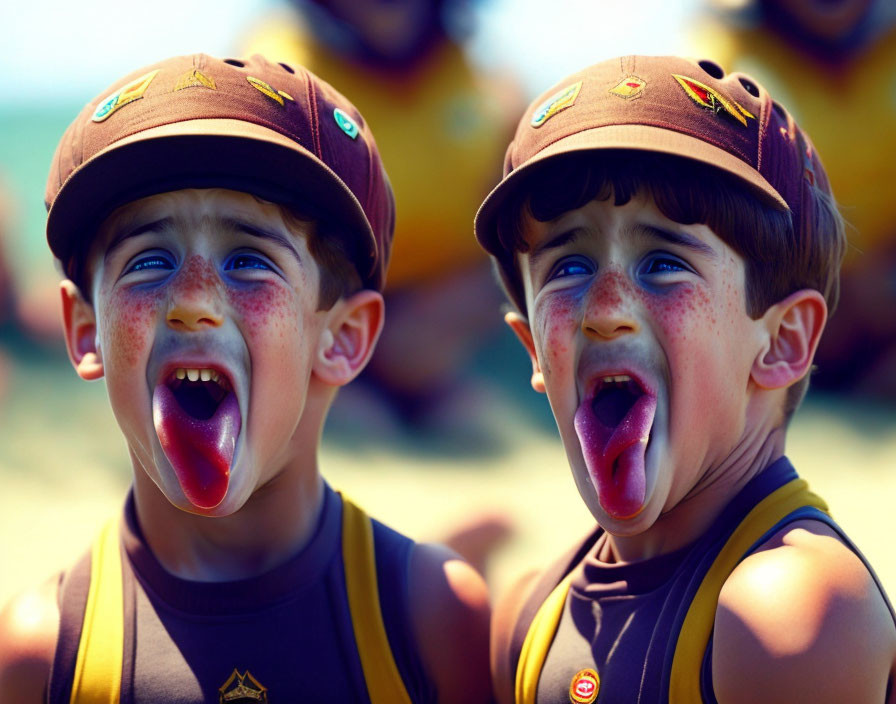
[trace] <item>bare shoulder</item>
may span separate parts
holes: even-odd
[[[896,659],[896,629],[884,598],[863,562],[846,546],[829,526],[816,521],[800,521],[780,531],[737,567],[722,588],[717,609],[713,645],[713,684],[720,704],[762,701],[771,703],[884,702]]]
[[[514,691],[514,669],[515,663],[511,663],[510,650],[512,635],[521,610],[528,598],[540,573],[534,570],[523,575],[499,599],[492,619],[491,636],[491,669],[495,694],[500,704],[509,704],[513,701]]]
[[[57,603],[57,590],[58,578],[53,578],[40,586],[23,592],[11,600],[0,612],[0,700],[26,704],[30,702],[43,702],[49,677],[50,667],[54,657],[59,625],[59,611]]]
[[[481,576],[465,561],[449,549],[436,544],[419,544],[414,547],[411,558],[409,579],[411,616],[414,633],[424,664],[438,691],[438,701],[443,704],[454,702],[487,702],[492,699],[488,662],[490,606],[487,588]]]

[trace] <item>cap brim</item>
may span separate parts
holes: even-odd
[[[647,125],[611,125],[581,131],[556,141],[543,149],[513,171],[496,186],[482,204],[475,217],[474,228],[477,239],[489,253],[498,254],[501,248],[497,238],[496,221],[498,212],[524,181],[526,176],[538,166],[555,157],[572,153],[613,149],[638,150],[672,155],[695,160],[720,169],[740,178],[765,202],[781,210],[788,210],[788,206],[782,197],[761,174],[744,161],[724,150],[700,139],[673,130]]]
[[[119,206],[146,196],[187,188],[226,188],[248,192],[274,202],[310,207],[314,216],[327,216],[351,229],[353,242],[367,242],[361,251],[368,264],[358,263],[365,282],[374,274],[377,247],[375,238],[362,207],[355,196],[336,174],[311,152],[279,132],[257,124],[234,119],[197,119],[172,123],[145,130],[117,141],[87,161],[71,174],[61,189],[48,214],[47,237],[52,251],[66,266],[75,253],[91,240],[103,219]]]

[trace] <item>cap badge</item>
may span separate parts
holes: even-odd
[[[196,87],[204,87],[209,89],[216,90],[216,85],[213,79],[197,69],[194,69],[185,73],[179,78],[174,90],[176,92],[187,88]]]
[[[561,111],[574,105],[576,99],[582,86],[582,80],[565,88],[551,96],[536,109],[531,120],[531,125],[536,128],[540,127],[549,119]]]
[[[591,668],[585,668],[577,673],[572,679],[569,690],[569,699],[572,704],[592,704],[597,698],[600,686],[600,680],[596,671]]]
[[[624,99],[633,99],[641,96],[646,85],[646,81],[634,75],[629,75],[624,78],[613,88],[608,91],[610,93]]]
[[[247,81],[254,87],[262,93],[282,106],[285,104],[283,100],[295,101],[289,94],[281,90],[276,90],[266,82],[250,76],[247,76]]]
[[[334,109],[333,116],[337,125],[346,135],[352,139],[356,139],[359,133],[359,127],[347,113],[338,107]]]
[[[91,119],[95,122],[101,122],[107,119],[116,111],[122,107],[141,98],[160,69],[156,69],[130,82],[102,101],[97,107]]]
[[[242,675],[235,668],[229,677],[219,689],[219,704],[247,704],[253,702],[268,703],[267,689],[256,680],[248,670]]]
[[[727,98],[717,91],[700,82],[682,75],[671,74],[683,88],[688,96],[696,103],[702,107],[712,110],[716,114],[726,114],[730,116],[743,126],[747,126],[747,118],[756,119],[755,115],[749,112],[733,99]]]

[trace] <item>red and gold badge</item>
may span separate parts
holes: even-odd
[[[600,685],[600,680],[596,670],[589,668],[585,668],[577,673],[572,679],[569,690],[569,699],[572,704],[592,704],[597,698]]]
[[[748,118],[756,120],[755,116],[734,100],[723,95],[718,91],[694,79],[682,75],[672,74],[675,79],[694,102],[700,106],[711,110],[716,114],[727,114],[746,128]]]
[[[609,90],[609,93],[627,100],[637,98],[641,96],[646,85],[646,81],[634,75],[629,75],[624,78],[613,88]]]

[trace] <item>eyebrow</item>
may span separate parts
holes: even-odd
[[[244,233],[254,237],[271,241],[287,249],[301,264],[302,259],[292,242],[282,233],[265,229],[256,225],[248,223],[243,220],[232,218],[223,218],[221,222],[223,226],[238,232]],[[174,218],[167,217],[142,224],[123,231],[115,236],[107,248],[103,259],[107,260],[111,253],[126,240],[149,232],[169,230],[174,226]]]
[[[143,234],[147,232],[164,230],[172,228],[173,222],[171,218],[163,218],[157,220],[142,224],[132,228],[123,230],[113,238],[106,250],[103,258],[105,262],[118,246],[119,246],[126,240]]]
[[[263,228],[257,225],[248,223],[243,220],[231,218],[224,218],[222,221],[224,225],[236,231],[244,233],[254,237],[271,241],[289,250],[299,263],[302,264],[302,259],[298,251],[288,237],[279,232]]]
[[[540,259],[550,250],[562,247],[582,237],[585,233],[584,229],[580,227],[576,227],[569,230],[564,231],[545,242],[535,247],[529,255],[530,266],[534,267]]]
[[[709,245],[697,238],[685,233],[671,231],[651,225],[639,224],[634,226],[631,230],[631,235],[655,239],[659,239],[675,245],[684,247],[704,256],[715,259],[719,256],[716,251]]]

